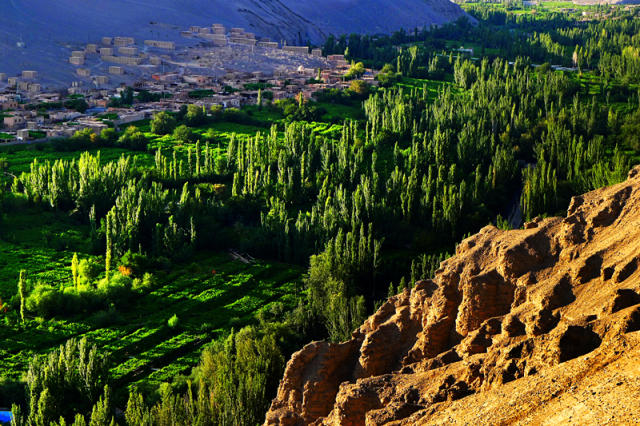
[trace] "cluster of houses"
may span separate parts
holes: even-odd
[[[63,92],[43,92],[37,81],[37,73],[33,71],[23,71],[20,77],[9,77],[0,73],[0,104],[3,136],[10,135],[19,140],[72,136],[78,130],[89,128],[97,133],[111,125],[118,128],[132,122],[150,118],[158,111],[178,111],[183,105],[194,104],[205,106],[219,105],[225,108],[237,108],[256,103],[262,90],[263,99],[279,100],[301,96],[310,100],[314,93],[328,88],[345,89],[351,84],[343,78],[350,65],[343,55],[331,55],[321,62],[327,65],[322,68],[313,68],[303,66],[280,66],[272,73],[266,74],[261,71],[227,71],[222,77],[194,74],[188,71],[153,73],[150,78],[141,78],[133,84],[134,91],[151,93],[153,101],[145,102],[136,101],[131,108],[112,108],[114,98],[121,97],[127,85],[123,84],[115,88],[105,87],[109,81],[109,76],[93,76],[93,85],[74,82]],[[109,65],[109,74],[120,74],[125,71],[120,65],[128,65],[123,58],[151,60],[157,62],[155,57],[139,52],[132,39],[125,37],[104,37],[100,45],[88,44],[84,51],[73,51],[69,61],[78,67],[76,71],[79,76],[91,76],[90,72],[82,67],[88,55],[100,55],[102,59],[118,65]],[[228,44],[252,44],[255,36],[240,29],[232,29],[228,36],[222,26],[215,24],[211,29],[191,28],[189,32],[192,36],[204,36],[221,44],[223,36]],[[281,54],[306,55],[313,57],[321,57],[321,51],[298,46],[284,47]],[[82,98],[89,108],[83,113],[64,107],[71,98]],[[145,46],[156,49],[175,50],[175,43],[152,40],[145,40]],[[368,70],[362,78],[373,85],[377,84],[374,70]],[[277,43],[261,40],[256,42],[275,49]]]

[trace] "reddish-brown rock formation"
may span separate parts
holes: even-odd
[[[455,256],[442,263],[433,280],[418,282],[412,289],[391,298],[344,343],[313,342],[292,356],[265,424],[299,425],[304,424],[360,425],[561,423],[592,424],[640,422],[640,189],[640,168],[635,168],[626,182],[573,198],[566,218],[535,219],[520,230],[502,231],[490,225],[458,245]]]

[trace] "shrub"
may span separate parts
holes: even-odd
[[[52,287],[46,284],[38,283],[25,301],[27,310],[43,318],[50,318],[58,315],[63,316],[67,316],[83,312],[89,312],[99,309],[105,305],[104,298],[91,289],[83,288],[77,290],[71,287],[60,289]]]
[[[193,126],[197,126],[201,125],[205,123],[207,118],[206,113],[205,107],[201,107],[197,105],[189,105],[187,108],[187,112],[184,118],[188,125]]]
[[[79,262],[78,269],[78,281],[79,285],[88,285],[92,283],[98,276],[101,272],[102,268],[98,263],[87,259],[83,259]]]
[[[146,149],[147,144],[147,140],[143,133],[135,126],[129,126],[125,131],[121,137],[117,141],[119,145],[123,145],[135,150],[142,150]]]
[[[350,68],[345,75],[346,80],[347,79],[352,79],[361,77],[365,72],[366,71],[363,63],[361,62],[357,62],[359,63],[353,63]]]
[[[56,314],[60,309],[63,304],[61,294],[59,291],[47,285],[38,283],[26,300],[26,307],[28,311],[32,312],[41,317],[50,317]]]
[[[144,271],[149,269],[153,266],[151,261],[148,256],[135,252],[129,250],[120,258],[120,264],[130,270],[131,274],[135,277],[141,276]]]
[[[116,143],[118,137],[117,136],[117,132],[112,128],[106,128],[101,131],[100,137],[102,140],[106,145],[112,145]]]
[[[349,90],[355,93],[359,97],[364,99],[368,96],[371,90],[371,86],[366,82],[362,80],[353,80],[350,84]]]
[[[142,292],[148,290],[152,288],[157,284],[157,280],[153,274],[149,273],[145,273],[142,278],[138,278],[134,279],[132,285],[132,289],[137,292]]]
[[[115,273],[110,276],[108,280],[106,278],[100,281],[98,285],[98,290],[105,299],[108,302],[114,305],[122,306],[128,304],[132,295],[131,291],[132,287],[132,279],[119,273]]]
[[[176,126],[176,121],[173,116],[163,111],[156,114],[151,122],[151,131],[159,135],[164,135],[169,134],[173,132]]]
[[[194,137],[193,133],[191,129],[185,125],[181,125],[176,128],[175,129],[173,133],[173,138],[184,143],[193,142],[194,138]]]
[[[179,324],[179,319],[177,315],[175,313],[168,321],[168,326],[173,329],[174,329],[178,328]]]

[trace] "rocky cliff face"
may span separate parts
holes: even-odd
[[[535,219],[520,230],[502,231],[490,225],[458,245],[455,256],[442,263],[433,280],[418,282],[412,289],[391,298],[344,343],[313,342],[291,357],[265,424],[370,425],[454,424],[633,423],[640,421],[640,247],[640,168],[635,168],[626,182],[573,198],[566,218]]]

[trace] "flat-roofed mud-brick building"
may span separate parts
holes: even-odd
[[[107,62],[117,63],[117,64],[137,66],[143,62],[143,58],[136,57],[116,56],[103,56],[102,59]]]
[[[124,75],[124,68],[117,66],[109,66],[108,70],[110,74],[115,75]]]
[[[138,48],[136,47],[132,47],[128,46],[130,47],[119,47],[118,49],[118,53],[122,55],[129,56],[136,56],[138,53]]]
[[[281,50],[301,55],[308,55],[309,53],[309,47],[307,46],[284,46]]]
[[[37,71],[28,70],[24,70],[21,74],[23,79],[36,79],[38,75]]]
[[[145,39],[144,44],[148,46],[158,48],[160,49],[175,50],[175,42],[169,41],[150,40],[146,40]]]
[[[256,45],[256,40],[254,39],[243,37],[237,37],[231,36],[229,39],[229,43],[240,44],[245,45],[252,46]]]
[[[120,47],[129,46],[135,44],[135,42],[134,38],[130,37],[115,37],[114,40],[114,44],[116,47]]]
[[[84,65],[85,61],[85,60],[84,56],[71,56],[69,59],[69,63],[73,64],[71,65],[79,66]]]
[[[228,38],[224,35],[218,34],[202,34],[201,37],[211,42],[216,46],[227,46],[228,42]]]
[[[279,46],[280,45],[276,42],[266,41],[259,41],[257,44],[259,47],[271,49],[277,49]]]
[[[94,79],[94,83],[97,85],[102,86],[108,84],[109,80],[108,76],[95,76]]]

